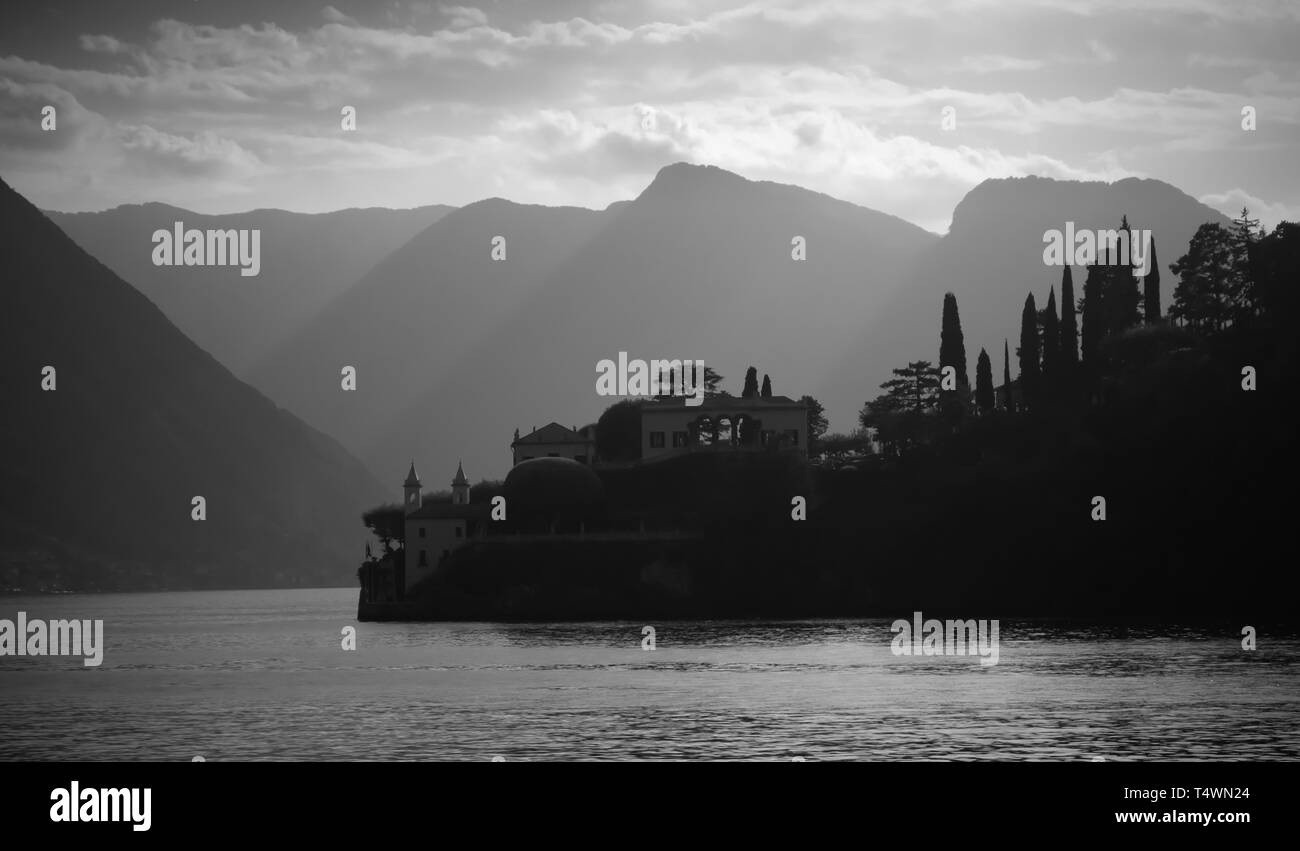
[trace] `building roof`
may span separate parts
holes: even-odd
[[[420,481],[412,460],[408,475],[404,483],[404,486],[420,486]]]
[[[589,442],[588,438],[575,431],[556,422],[551,423],[520,437],[511,443],[512,448],[519,445],[533,444],[580,443],[585,444]]]
[[[425,504],[415,511],[407,515],[407,519],[469,519],[485,517],[490,513],[490,507],[483,504],[458,504],[438,502]]]
[[[463,469],[463,463],[458,461],[458,469],[452,482],[452,486],[465,484],[469,484],[468,480],[465,475]]]
[[[806,408],[804,404],[785,396],[775,396],[765,399],[760,397],[746,398],[727,396],[706,397],[700,405],[694,406],[685,405],[688,397],[681,396],[661,397],[645,402],[642,410],[649,411],[666,411],[682,409],[697,412],[720,411],[732,411],[741,412],[749,410],[756,411],[777,408]]]

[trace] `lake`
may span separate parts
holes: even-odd
[[[654,650],[642,650],[642,623],[542,624],[357,623],[355,589],[288,590],[0,597],[0,617],[104,619],[103,665],[86,668],[79,657],[0,656],[0,760],[493,760],[1020,760],[1115,761],[1297,759],[1300,755],[1300,636],[1260,629],[1257,651],[1243,651],[1238,627],[1149,626],[1138,628],[1001,619],[999,664],[981,667],[976,656],[895,656],[889,619],[783,622],[657,622]],[[356,650],[342,650],[342,629],[356,626]]]

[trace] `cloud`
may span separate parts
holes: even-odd
[[[1205,0],[1158,0],[1132,8],[1118,0],[1031,0],[1010,6],[994,1],[700,0],[575,0],[557,17],[541,6],[400,2],[360,21],[327,4],[311,23],[264,22],[227,26],[187,22],[185,4],[149,26],[80,35],[85,65],[36,54],[0,56],[0,90],[18,103],[0,103],[0,168],[27,174],[26,186],[90,175],[105,199],[129,178],[132,192],[230,191],[267,206],[464,203],[495,193],[535,202],[600,206],[638,192],[660,166],[679,160],[716,164],[755,177],[798,183],[929,223],[943,221],[964,192],[985,178],[1039,174],[1069,179],[1117,179],[1126,175],[1185,176],[1190,193],[1214,193],[1217,187],[1259,185],[1271,171],[1279,198],[1300,197],[1300,180],[1287,176],[1300,120],[1300,65],[1283,46],[1300,33],[1288,4],[1221,4]],[[29,99],[59,97],[60,138],[32,136]],[[1239,109],[1248,102],[1259,110],[1260,131],[1243,137]],[[345,103],[358,109],[357,131],[341,131],[338,110]],[[940,131],[940,109],[957,108],[957,130]],[[1160,24],[1159,41],[1142,36],[1148,24]],[[56,146],[76,145],[75,159]]]
[[[250,176],[260,167],[259,159],[234,141],[207,130],[189,137],[167,133],[146,125],[138,126],[127,125],[120,128],[120,138],[123,149],[134,156],[143,167],[152,170],[163,168],[182,176],[211,176],[234,173]]]
[[[1042,60],[1024,59],[1003,55],[987,54],[966,57],[955,67],[960,70],[979,74],[1008,71],[1030,71],[1042,68],[1044,64]]]

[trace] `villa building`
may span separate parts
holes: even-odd
[[[529,434],[521,437],[517,429],[511,446],[514,465],[533,458],[551,457],[569,458],[583,464],[591,464],[595,456],[595,424],[579,429],[570,429],[554,421],[539,429],[535,429]]]
[[[709,397],[699,406],[687,406],[685,397],[665,396],[646,402],[641,409],[641,456],[643,460],[684,452],[717,450],[784,449],[807,453],[807,408],[802,403],[783,396],[765,398]]]
[[[470,485],[460,464],[451,485],[452,499],[450,503],[434,502],[422,503],[420,480],[413,463],[404,484],[405,499],[404,578],[402,585],[404,592],[432,573],[435,567],[454,550],[476,537],[484,535],[490,509],[487,505],[470,505]]]

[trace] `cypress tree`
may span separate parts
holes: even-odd
[[[1106,273],[1106,267],[1099,261],[1089,267],[1084,286],[1082,313],[1082,363],[1089,372],[1094,372],[1098,366],[1097,361],[1100,341],[1104,331],[1103,296],[1104,292],[1103,283]]]
[[[1014,404],[1012,394],[1012,389],[1011,376],[1009,366],[1009,342],[1004,337],[1004,396],[1005,410],[1008,412],[1014,412]]]
[[[772,396],[772,390],[770,378],[767,374],[764,374],[762,385],[760,393],[762,399],[770,399]]]
[[[969,389],[966,355],[957,304],[954,293],[949,292],[944,295],[941,334],[941,348],[939,360],[940,371],[946,366],[954,366],[959,387]]]
[[[1160,287],[1160,275],[1154,239],[1152,238],[1150,249],[1149,270],[1144,278],[1144,318],[1146,323],[1151,324],[1158,323],[1161,318]]]
[[[980,413],[986,415],[992,412],[995,406],[994,390],[991,369],[991,362],[985,350],[982,347],[977,359],[976,380],[976,404]]]
[[[1060,382],[1061,372],[1059,341],[1060,336],[1054,288],[1049,290],[1049,300],[1043,316],[1042,350],[1043,382],[1045,391],[1049,393]]]
[[[749,365],[745,377],[742,392],[742,398],[750,399],[758,397],[759,389],[756,368]]]
[[[1022,314],[1022,324],[1018,352],[1022,393],[1022,406],[1031,410],[1037,406],[1039,392],[1040,362],[1037,314],[1033,297],[1031,292],[1027,297]]]
[[[1078,331],[1076,319],[1076,307],[1072,279],[1071,265],[1066,264],[1063,271],[1059,352],[1062,376],[1068,379],[1072,375],[1078,362]]]
[[[1104,319],[1103,323],[1104,329],[1103,334],[1118,334],[1141,321],[1141,299],[1132,261],[1132,233],[1125,216],[1120,229],[1123,242],[1129,245],[1129,261],[1124,263],[1124,257],[1116,256],[1112,263],[1106,264],[1106,273],[1103,279],[1104,294],[1102,300]]]

